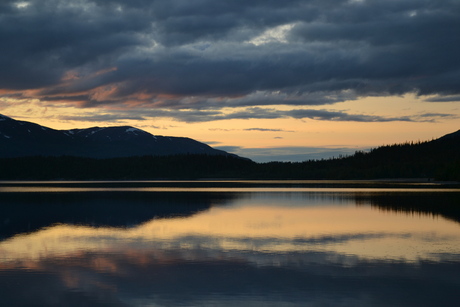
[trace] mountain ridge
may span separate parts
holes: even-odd
[[[13,157],[40,156],[61,156],[66,155],[71,156],[93,158],[110,158],[155,155],[197,154],[218,155],[235,155],[213,148],[208,145],[186,137],[175,137],[154,135],[143,130],[130,126],[96,127],[81,129],[57,130],[34,123],[25,121],[19,121],[0,114],[0,157],[4,158]]]
[[[415,179],[430,182],[434,180],[460,182],[460,130],[429,141],[408,142],[382,146],[366,151],[356,151],[353,155],[328,159],[299,162],[279,162],[257,163],[249,159],[219,151],[212,151],[211,147],[190,139],[158,136],[129,126],[107,127],[97,127],[59,131],[28,122],[18,122],[3,116],[0,119],[0,180],[141,180],[164,179],[230,179],[253,179],[346,180],[351,179],[374,180]],[[76,157],[74,143],[59,152],[62,155],[46,155],[37,151],[37,147],[32,146],[28,149],[23,147],[13,147],[16,135],[20,129],[23,138],[27,139],[27,144],[36,145],[37,141],[31,135],[35,133],[55,136],[44,147],[48,150],[55,147],[61,148],[71,140],[77,139],[77,143],[86,145],[76,151],[82,155]],[[6,147],[10,153],[15,150],[20,152],[23,156],[4,157]],[[200,146],[178,152],[176,147],[185,148],[190,143]],[[141,153],[135,149],[140,140],[143,145]],[[160,143],[164,145],[162,151],[157,148]],[[210,152],[202,149],[211,148]]]

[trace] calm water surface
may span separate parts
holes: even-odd
[[[266,181],[163,182],[0,182],[0,306],[234,306],[238,304],[242,306],[458,306],[460,283],[460,190],[443,188],[435,184],[398,184],[369,182],[305,181],[278,182]]]

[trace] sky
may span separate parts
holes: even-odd
[[[299,161],[343,155],[387,144],[430,140],[460,129],[460,1],[456,0],[189,0],[46,0],[21,1],[1,0],[0,5],[0,113],[18,120],[30,121],[55,129],[64,129],[131,125],[157,135],[188,137],[259,162],[275,161]]]

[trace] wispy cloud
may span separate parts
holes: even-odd
[[[430,122],[445,118],[456,118],[456,114],[436,113],[432,113],[416,114],[408,116],[380,116],[361,114],[354,114],[343,111],[307,109],[277,110],[279,109],[267,108],[254,107],[232,112],[220,110],[179,110],[134,108],[128,109],[110,110],[110,113],[104,114],[85,113],[80,115],[63,115],[58,118],[62,120],[69,120],[93,122],[119,122],[125,120],[144,120],[156,118],[168,118],[178,121],[191,123],[217,121],[235,119],[247,120],[252,119],[274,119],[285,118],[304,119],[349,122],[394,122],[398,121],[407,122]],[[243,129],[247,131],[272,132],[293,132],[295,131],[276,128],[262,128],[254,127]],[[213,131],[234,131],[234,129],[222,128],[209,128]]]
[[[145,118],[141,116],[132,116],[124,114],[89,114],[87,115],[79,115],[71,116],[67,115],[59,116],[60,121],[61,120],[69,120],[87,122],[113,122],[115,123],[120,122],[126,120],[136,120],[141,121],[145,120]]]
[[[460,100],[460,95],[455,95],[457,96],[443,96],[433,97],[425,99],[425,101],[430,102],[459,102]]]
[[[268,132],[295,132],[291,130],[277,129],[260,128],[248,128],[246,129],[242,129],[245,131],[251,131]]]

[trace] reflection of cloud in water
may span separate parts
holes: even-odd
[[[96,228],[84,226],[56,225],[30,234],[16,236],[0,243],[0,252],[4,261],[63,256],[79,252],[96,252],[101,251],[118,253],[127,250],[179,250],[185,253],[198,250],[204,253],[216,251],[246,254],[247,252],[274,253],[317,251],[331,251],[344,254],[356,255],[360,258],[415,261],[426,259],[436,260],[433,255],[445,253],[460,253],[460,237],[458,224],[446,220],[427,217],[412,217],[408,215],[385,214],[368,207],[334,206],[327,207],[253,207],[214,207],[204,212],[185,218],[155,219],[133,228]]]
[[[344,204],[342,200],[332,201],[319,197],[314,201],[308,202],[309,198],[274,194],[250,198],[242,198],[228,206],[213,206],[189,216],[153,219],[135,227],[125,228],[60,225],[51,226],[32,233],[18,235],[0,242],[0,306],[46,305],[51,306],[168,306],[172,305],[231,306],[238,304],[249,306],[302,306],[449,306],[460,285],[457,272],[460,268],[460,234],[458,224],[444,219],[379,211],[367,206],[355,207]],[[301,206],[304,202],[315,206]]]
[[[53,298],[55,305],[75,306],[79,303],[93,306],[115,306],[148,304],[169,305],[231,305],[237,302],[255,303],[267,306],[266,302],[272,301],[284,306],[297,305],[308,306],[341,305],[375,305],[426,306],[443,305],[450,300],[442,295],[455,293],[460,284],[456,273],[460,267],[459,262],[452,262],[442,265],[429,261],[417,265],[398,261],[361,260],[357,257],[329,252],[288,253],[276,256],[255,252],[246,252],[248,257],[242,254],[216,254],[210,259],[196,250],[185,258],[181,250],[159,251],[127,251],[123,253],[101,252],[81,252],[67,258],[44,258],[37,260],[32,268],[25,267],[23,263],[10,264],[3,267],[9,271],[7,275],[0,275],[0,288],[9,289],[7,282],[14,281],[22,286],[3,293],[0,302],[7,303],[10,298],[27,305],[48,302]],[[274,263],[255,266],[251,263],[251,258],[283,259],[282,263]],[[27,286],[33,287],[36,292],[31,293]],[[349,265],[336,265],[340,262]]]

